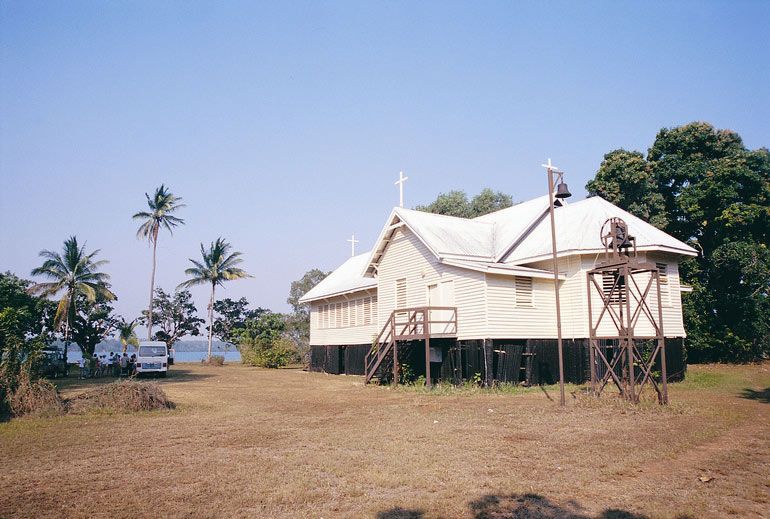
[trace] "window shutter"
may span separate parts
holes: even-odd
[[[335,306],[335,326],[338,328],[342,327],[342,307],[341,303],[336,303]]]
[[[615,288],[610,297],[610,294],[615,283],[617,275],[611,272],[602,272],[602,287],[605,299],[609,296],[610,298],[610,303],[626,303],[625,294],[625,278],[620,278]]]
[[[396,279],[396,297],[395,306],[397,310],[400,309],[406,308],[407,300],[406,278]]]
[[[372,298],[368,297],[363,300],[363,308],[364,320],[363,325],[367,325],[371,324],[371,299]]]
[[[515,276],[515,296],[516,306],[521,307],[533,307],[533,293],[532,278]]]

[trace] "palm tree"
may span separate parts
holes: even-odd
[[[122,350],[123,354],[127,352],[127,348],[129,344],[138,347],[139,342],[135,332],[135,329],[137,325],[137,321],[136,319],[129,322],[123,322],[118,328],[118,337],[123,349]]]
[[[186,269],[185,274],[191,278],[180,284],[178,288],[189,288],[196,285],[211,284],[211,294],[208,309],[209,330],[208,339],[208,358],[211,359],[213,310],[213,306],[215,299],[215,290],[218,285],[223,285],[225,281],[240,279],[251,277],[248,273],[235,266],[242,262],[240,251],[230,253],[231,245],[220,237],[212,243],[207,251],[201,242],[202,261],[190,260],[195,267]]]
[[[75,313],[77,295],[82,295],[89,301],[93,302],[99,297],[109,300],[113,300],[117,298],[108,288],[109,275],[98,270],[108,262],[104,260],[95,261],[95,257],[101,251],[97,250],[86,254],[85,245],[79,247],[76,236],[72,236],[64,242],[62,254],[47,250],[41,251],[39,255],[46,259],[41,266],[32,270],[31,275],[36,276],[43,276],[52,280],[34,285],[27,290],[32,294],[47,297],[61,295],[54,318],[54,325],[59,329],[63,324],[64,330],[65,351],[64,355],[66,364],[71,322]]]
[[[154,285],[156,269],[156,253],[159,230],[164,227],[173,235],[173,227],[184,224],[184,220],[172,215],[176,210],[186,206],[180,203],[182,199],[173,195],[163,183],[155,192],[152,197],[145,193],[150,211],[140,211],[133,215],[133,219],[139,219],[144,220],[137,232],[137,238],[146,239],[152,246],[152,265],[147,332],[148,340],[152,340],[152,326]]]

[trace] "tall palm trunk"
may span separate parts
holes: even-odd
[[[67,365],[68,358],[69,338],[69,326],[70,322],[69,311],[65,322],[64,343],[64,361],[66,367]]]
[[[157,229],[156,229],[153,236],[153,243],[152,266],[151,276],[150,293],[149,307],[148,322],[148,335],[147,340],[152,340],[153,314],[153,306],[154,284],[156,269],[156,259],[157,237]]]
[[[216,284],[212,283],[212,289],[210,301],[208,309],[209,328],[208,339],[208,360],[211,360],[212,344],[213,320],[213,306],[215,294],[215,288]]]

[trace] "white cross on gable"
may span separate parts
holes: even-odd
[[[403,171],[399,171],[399,180],[394,183],[394,185],[398,185],[399,187],[399,196],[400,194],[399,202],[399,206],[402,207],[404,206],[403,201],[403,190],[404,182],[409,179],[408,178],[403,176]]]
[[[351,243],[351,257],[355,256],[355,247],[356,243],[360,243],[358,242],[360,241],[355,239],[355,234],[353,234],[350,239],[346,240]]]

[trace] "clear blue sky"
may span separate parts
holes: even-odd
[[[544,193],[545,179],[540,164],[549,157],[567,171],[568,184],[579,199],[605,153],[619,147],[646,151],[659,128],[701,120],[738,131],[750,148],[770,145],[770,2],[365,2],[4,2],[0,3],[0,269],[28,276],[43,248],[57,249],[73,233],[108,260],[119,313],[134,318],[146,304],[151,251],[134,237],[137,225],[129,216],[144,207],[144,195],[163,181],[186,200],[185,228],[160,238],[158,285],[170,290],[182,280],[188,257],[197,256],[199,244],[223,235],[243,254],[254,279],[230,283],[220,296],[246,297],[255,304],[283,312],[290,282],[312,267],[332,269],[349,256],[348,238],[354,231],[368,249],[399,195],[393,183],[402,168],[408,176],[406,205],[428,202],[440,192],[460,188],[472,194],[487,186],[524,200]],[[195,290],[200,312],[205,311],[206,289]]]

